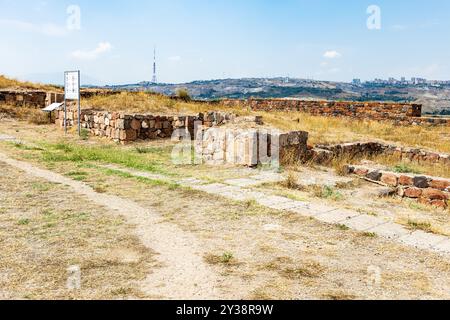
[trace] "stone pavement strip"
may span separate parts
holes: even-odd
[[[327,224],[341,224],[356,231],[373,233],[383,238],[420,249],[427,250],[446,255],[450,255],[450,238],[444,236],[427,233],[420,231],[412,232],[403,226],[384,219],[360,213],[356,211],[329,206],[318,202],[296,201],[285,197],[267,194],[259,191],[252,190],[251,187],[268,181],[277,181],[277,175],[272,173],[269,175],[262,173],[260,179],[256,176],[249,178],[228,180],[223,183],[210,183],[194,178],[186,178],[176,182],[181,185],[186,186],[196,190],[219,196],[236,201],[245,201],[254,200],[260,205],[276,210],[293,212],[306,217],[310,217]],[[115,167],[116,170],[120,170],[138,176],[142,176],[142,172],[140,173],[133,170]]]

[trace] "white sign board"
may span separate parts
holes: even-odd
[[[69,72],[65,72],[65,99],[68,100],[77,100],[79,99],[80,87],[80,79],[79,75],[80,75],[79,71],[71,71]]]

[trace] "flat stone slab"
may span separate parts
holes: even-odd
[[[192,187],[196,190],[202,191],[213,194],[219,194],[224,191],[227,187],[231,187],[224,184],[215,183],[213,184],[199,185]]]
[[[283,180],[283,178],[281,174],[273,172],[267,172],[265,173],[261,173],[257,175],[254,175],[249,178],[256,180],[258,180],[260,184],[261,183],[279,182]]]
[[[447,237],[432,234],[424,232],[419,230],[400,238],[399,241],[405,244],[421,249],[428,249],[426,250],[432,249],[436,246],[448,239]]]
[[[313,202],[309,203],[310,210],[315,214],[313,215],[319,215],[327,213],[335,210],[339,208],[334,207],[324,204],[319,201],[315,202]]]
[[[450,239],[448,239],[433,246],[433,250],[441,253],[450,254]]]
[[[344,222],[343,223],[343,224],[350,228],[355,230],[364,232],[375,228],[387,223],[385,220],[371,216],[365,215],[360,215]]]
[[[380,236],[389,239],[394,240],[410,234],[411,232],[402,226],[401,225],[389,222],[390,223],[383,224],[378,226],[374,228],[369,229],[366,231],[375,233]]]
[[[331,224],[338,224],[348,220],[352,218],[358,217],[360,214],[356,212],[348,210],[337,209],[332,211],[331,211],[317,215],[315,218],[320,221],[323,222]]]
[[[268,195],[261,198],[256,199],[257,203],[261,205],[268,207],[272,209],[281,210],[286,210],[284,209],[279,209],[282,208],[284,204],[285,205],[289,205],[294,201],[287,198],[278,196],[276,196]]]
[[[11,140],[15,141],[16,139],[17,138],[8,135],[0,134],[0,141],[11,141]]]
[[[236,179],[226,180],[225,183],[231,185],[242,187],[246,187],[253,186],[263,183],[261,181],[250,179],[243,178],[241,179]]]
[[[274,232],[282,230],[282,227],[280,225],[274,224],[267,224],[263,226],[263,230],[266,231],[270,232]]]
[[[177,182],[180,183],[178,184],[185,186],[195,186],[199,185],[204,184],[204,181],[198,179],[192,178],[185,178],[187,179],[183,179]]]

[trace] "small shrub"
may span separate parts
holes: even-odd
[[[343,224],[338,224],[337,227],[339,230],[346,231],[350,230],[351,229],[347,226]]]
[[[211,254],[206,255],[204,259],[208,264],[215,265],[221,264],[228,265],[232,265],[236,264],[236,262],[233,253],[229,252],[225,252],[222,256]]]
[[[408,221],[408,226],[412,231],[420,230],[422,231],[431,233],[432,231],[432,227],[430,223],[426,222],[419,222],[411,220]]]
[[[313,193],[315,197],[326,199],[330,199],[335,201],[339,201],[343,199],[343,195],[338,191],[336,191],[333,187],[329,186],[314,186],[313,189]]]
[[[178,89],[176,93],[177,97],[185,102],[190,102],[192,100],[187,89]]]
[[[376,238],[377,237],[376,233],[370,232],[365,232],[361,235],[364,237],[372,238]]]
[[[282,183],[283,186],[289,189],[297,190],[302,188],[301,187],[298,183],[298,177],[297,173],[293,171],[289,171],[288,174],[285,179]]]

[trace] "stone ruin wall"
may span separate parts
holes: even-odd
[[[0,90],[0,103],[3,103],[19,107],[25,107],[40,108],[42,109],[49,105],[53,103],[60,102],[64,102],[64,94],[52,92],[40,91],[20,91]]]
[[[261,117],[238,117],[233,114],[221,112],[210,112],[206,114],[169,116],[165,115],[135,114],[129,114],[118,112],[114,112],[90,110],[82,110],[81,115],[81,127],[96,136],[109,138],[117,142],[126,143],[138,140],[152,140],[162,138],[170,138],[175,130],[180,129],[186,129],[193,138],[196,122],[206,127],[220,126],[229,123],[233,123],[237,124],[243,122],[263,123]],[[76,108],[70,107],[67,111],[67,115],[66,119],[67,127],[76,127],[78,122],[78,112]],[[56,117],[55,123],[60,127],[64,129],[64,110],[55,111]]]
[[[344,156],[348,158],[353,158],[366,156],[383,155],[392,156],[399,160],[405,160],[418,163],[430,163],[435,164],[450,165],[450,154],[438,153],[422,149],[414,148],[400,147],[379,142],[354,142],[352,143],[347,143],[331,145],[316,145],[312,151],[313,155],[312,157],[320,163],[325,163],[336,157],[340,157]]]
[[[286,165],[294,163],[305,157],[308,151],[307,140],[308,142],[308,133],[299,131],[284,133],[263,128],[254,128],[245,130],[241,130],[236,128],[222,128],[207,128],[198,133],[197,141],[196,150],[201,156],[205,164],[210,165],[244,165],[250,167],[261,165],[275,166],[280,165]]]
[[[450,200],[450,179],[440,178],[420,175],[395,173],[371,168],[364,166],[350,166],[345,167],[348,174],[354,174],[367,180],[385,185],[396,189],[396,192],[398,196],[405,198],[417,199],[419,203],[443,208],[447,208]]]
[[[422,124],[435,125],[446,125],[450,126],[450,118],[442,118],[422,117],[422,106],[418,104],[394,103],[369,102],[314,101],[294,99],[256,99],[240,100],[226,99],[221,101],[225,106],[234,107],[241,107],[250,109],[253,111],[264,111],[268,112],[275,111],[292,111],[303,112],[318,116],[341,117],[347,117],[360,120],[368,119],[378,121],[389,120],[404,125]]]

